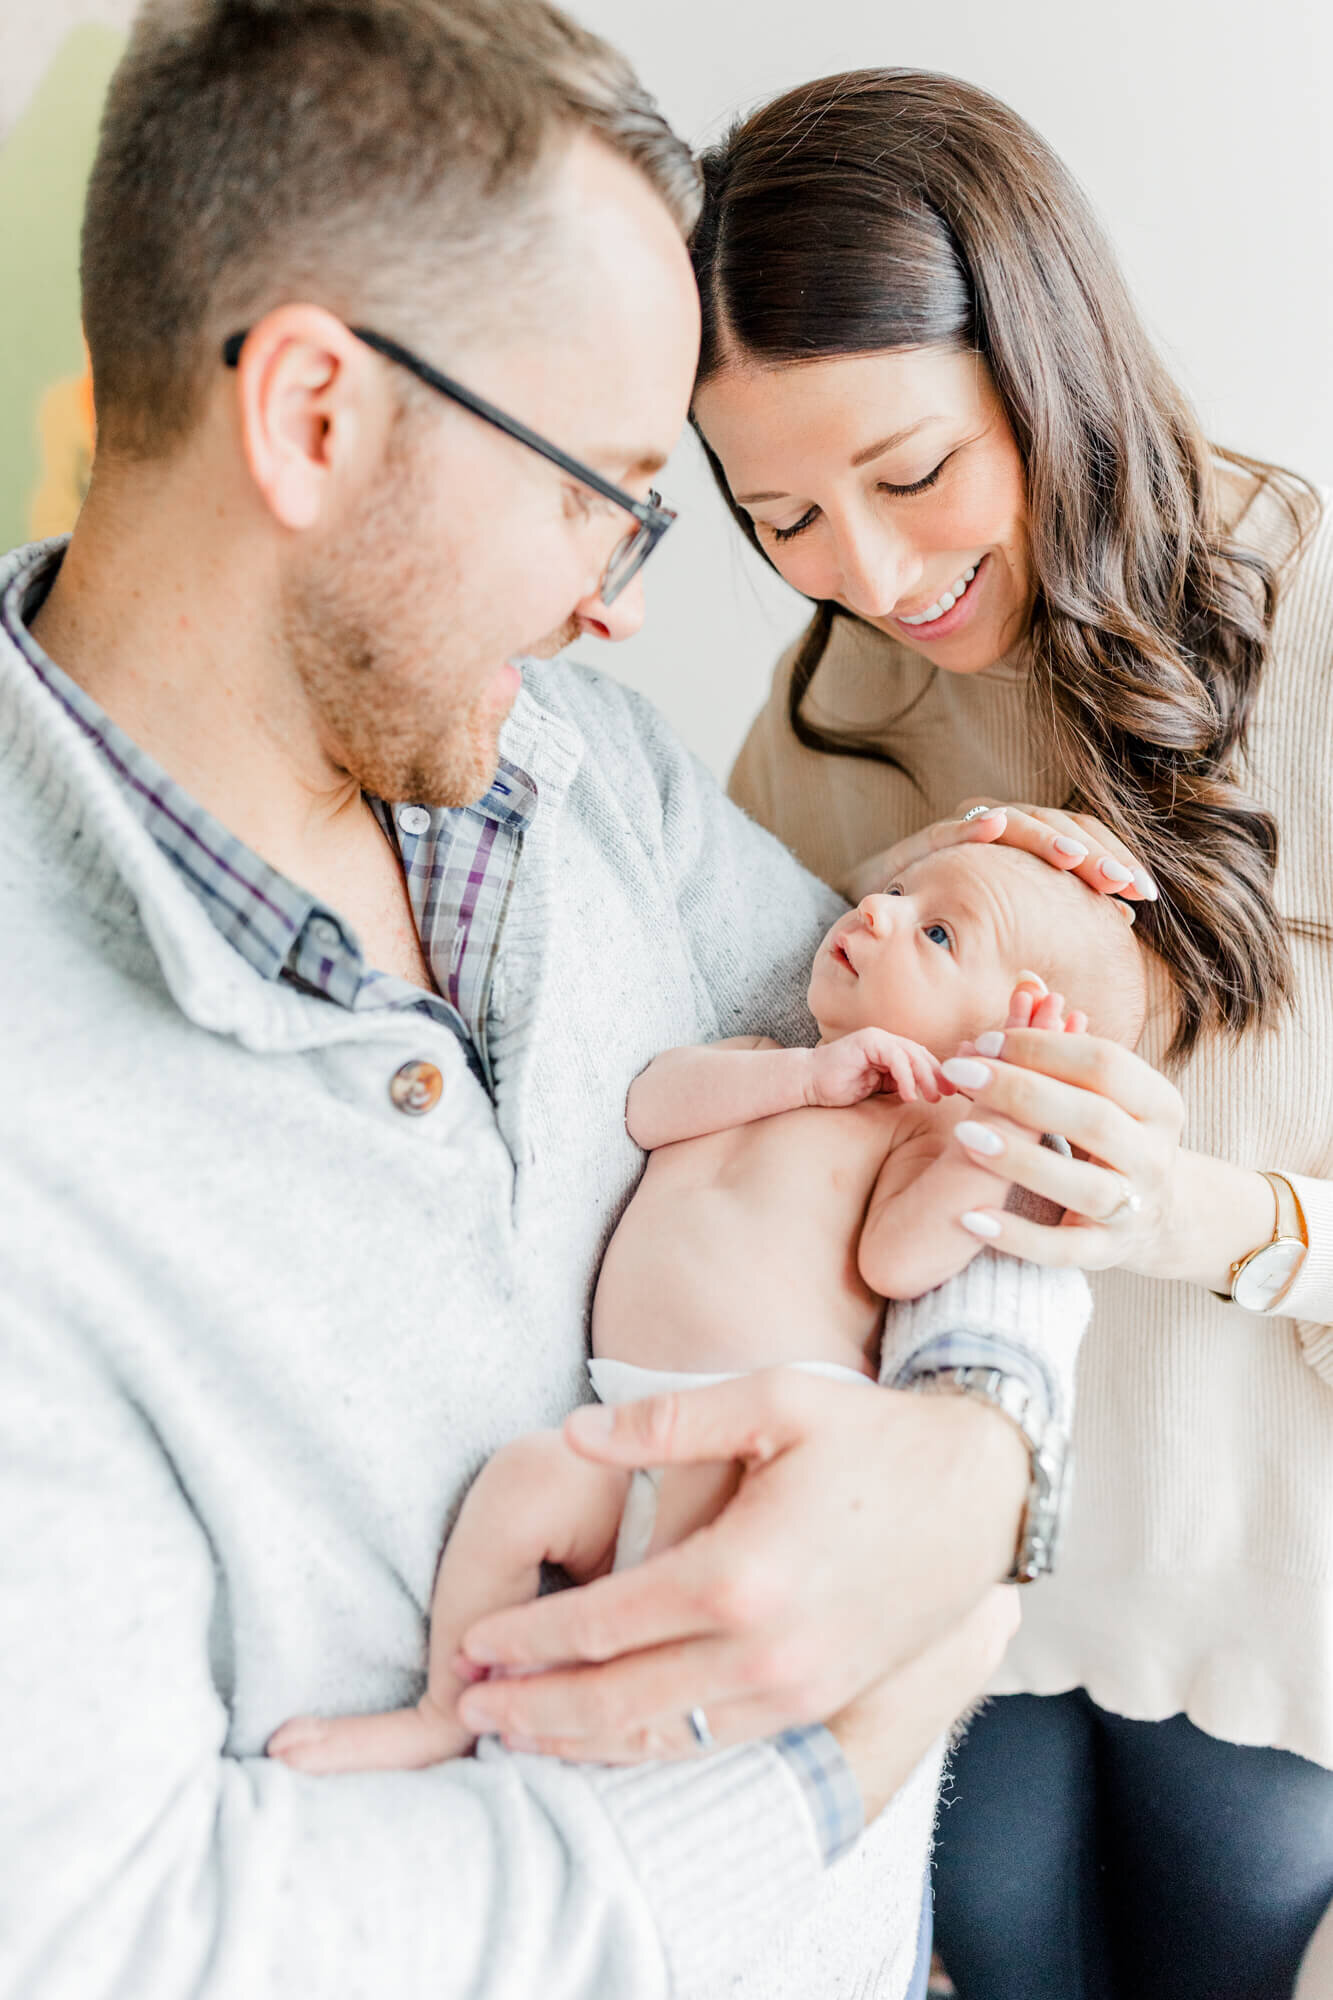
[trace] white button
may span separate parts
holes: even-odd
[[[337,925],[330,919],[323,917],[317,917],[312,920],[310,927],[312,935],[318,943],[330,948],[338,946],[341,942],[341,935]]]
[[[405,806],[400,809],[397,816],[399,827],[403,832],[414,835],[424,834],[430,826],[430,813],[426,808],[419,806]]]

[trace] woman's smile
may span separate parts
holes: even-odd
[[[980,560],[964,569],[962,573],[935,602],[912,616],[896,612],[889,622],[900,626],[914,642],[942,639],[957,631],[974,612],[989,557],[983,556]]]

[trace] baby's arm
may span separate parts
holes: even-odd
[[[815,1048],[789,1049],[766,1037],[743,1037],[667,1051],[652,1062],[630,1086],[625,1120],[630,1137],[646,1151],[809,1106],[846,1107],[879,1090],[895,1091],[907,1101],[919,1093],[932,1101],[950,1086],[940,1084],[938,1060],[917,1043],[877,1028],[866,1028]]]
[[[984,1245],[960,1225],[958,1216],[976,1207],[997,1205],[996,1173],[972,1163],[951,1140],[954,1125],[975,1112],[966,1098],[921,1108],[917,1117],[904,1113],[902,1136],[885,1159],[870,1200],[859,1243],[858,1266],[863,1280],[882,1297],[901,1300],[917,1299],[963,1269]],[[989,1121],[998,1128],[1009,1123],[993,1115]]]
[[[474,1739],[457,1718],[456,1704],[470,1678],[453,1670],[465,1631],[482,1616],[537,1597],[542,1562],[561,1564],[576,1582],[585,1582],[610,1569],[631,1474],[578,1456],[565,1442],[560,1431],[521,1436],[497,1451],[474,1480],[443,1552],[432,1599],[427,1687],[416,1707],[400,1711],[332,1719],[302,1717],[286,1722],[268,1742],[267,1753],[304,1772],[321,1773],[420,1768],[467,1752]]]

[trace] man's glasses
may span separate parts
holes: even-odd
[[[676,517],[674,510],[664,507],[659,492],[651,491],[646,502],[640,501],[522,423],[442,373],[393,340],[360,326],[348,328],[358,340],[411,373],[420,381],[551,462],[581,484],[631,515],[634,524],[612,551],[597,591],[602,604],[609,606],[637,574]],[[226,366],[236,367],[249,329],[229,335],[221,350]]]

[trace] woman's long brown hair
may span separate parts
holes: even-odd
[[[1102,232],[1079,188],[1041,139],[1006,106],[962,81],[906,70],[869,70],[834,76],[787,93],[752,116],[703,157],[706,196],[692,246],[705,317],[700,383],[737,359],[767,365],[936,344],[978,352],[990,368],[1024,463],[1036,597],[1027,647],[1031,691],[1070,783],[1069,803],[1110,825],[1155,873],[1163,899],[1140,908],[1140,929],[1170,969],[1179,1007],[1171,1055],[1184,1056],[1204,1030],[1270,1023],[1293,990],[1288,934],[1272,898],[1278,835],[1274,817],[1243,791],[1236,776],[1270,637],[1278,578],[1267,559],[1230,541],[1220,522],[1212,461],[1222,457],[1278,491],[1291,516],[1293,549],[1318,512],[1315,491],[1289,473],[1209,446],[1188,403],[1154,354]],[[802,708],[841,607],[820,602],[800,647],[790,687],[790,722],[799,741],[820,751],[900,762],[877,742],[815,727]],[[724,496],[749,540],[765,555],[713,452],[707,454]]]

